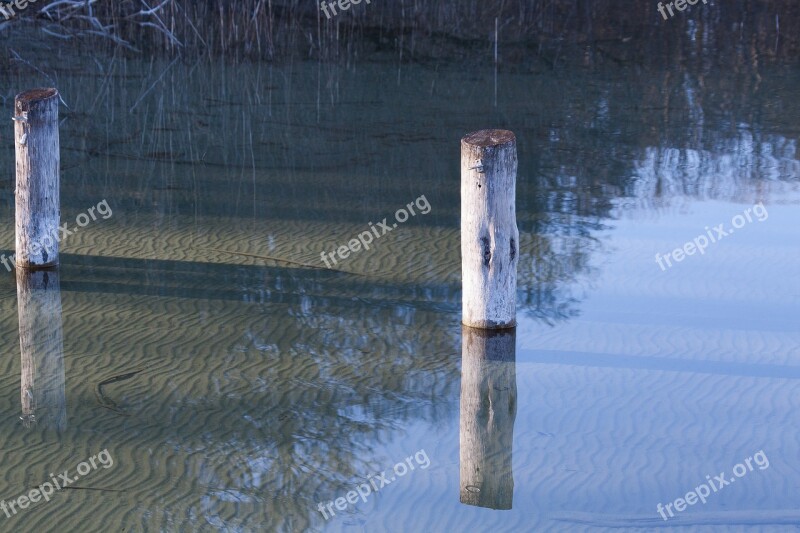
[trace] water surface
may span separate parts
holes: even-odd
[[[1,496],[10,500],[107,448],[114,466],[97,469],[46,501],[1,520],[6,530],[208,531],[489,531],[718,530],[783,530],[800,522],[793,494],[800,471],[798,427],[798,273],[799,184],[797,70],[770,63],[732,69],[707,59],[681,63],[665,53],[663,65],[564,63],[501,70],[495,106],[493,69],[485,64],[437,65],[362,63],[339,67],[311,61],[277,65],[106,58],[40,57],[41,74],[20,63],[9,74],[4,110],[9,113],[14,92],[55,81],[62,95],[62,220],[73,225],[76,216],[106,199],[114,214],[90,223],[63,242],[56,299],[45,292],[38,320],[62,324],[63,340],[38,355],[21,354],[17,287],[11,273],[1,288],[0,328],[8,356],[0,374]],[[507,357],[479,364],[461,353],[459,231],[459,138],[485,126],[511,128],[519,138],[518,221],[521,234],[517,330]],[[470,423],[490,427],[483,506],[462,502],[461,462],[476,460],[460,454],[460,434]],[[769,463],[665,522],[655,510],[762,449]],[[329,271],[319,258],[423,195],[431,206]],[[663,271],[654,260],[762,201],[769,215]],[[421,450],[430,461],[327,520],[318,509]],[[14,252],[12,157],[8,128],[0,161],[7,177],[0,185],[0,249]],[[56,389],[24,418],[19,380],[25,356]],[[506,417],[490,420],[462,397],[485,379],[507,404]]]

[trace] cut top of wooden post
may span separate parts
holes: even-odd
[[[54,88],[36,88],[19,93],[15,98],[15,114],[20,117],[23,113],[27,115],[25,118],[29,120],[36,117],[30,115],[35,115],[38,109],[40,104],[54,98],[58,98],[58,91]]]
[[[463,138],[462,141],[467,144],[478,147],[492,147],[515,142],[516,140],[514,133],[508,130],[490,129],[486,129],[471,133]]]

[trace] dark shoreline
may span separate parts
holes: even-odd
[[[328,20],[311,1],[208,0],[185,6],[169,1],[154,15],[141,15],[139,5],[128,2],[96,3],[90,17],[79,7],[43,13],[47,5],[31,4],[19,17],[0,24],[0,47],[23,47],[27,39],[52,40],[51,47],[81,40],[92,50],[121,48],[127,55],[211,57],[277,62],[311,58],[330,62],[377,61],[436,63],[467,58],[493,62],[496,23],[499,35],[499,66],[554,67],[560,62],[610,61],[622,64],[643,64],[677,55],[680,62],[706,49],[742,61],[796,61],[800,54],[800,10],[788,0],[741,0],[731,4],[699,3],[665,22],[653,2],[641,2],[634,6],[622,6],[610,0],[560,0],[534,3],[467,0],[456,4],[430,2],[418,6],[406,1],[391,3],[381,0],[358,4]],[[107,28],[98,33],[97,24]]]

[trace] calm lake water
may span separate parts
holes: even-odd
[[[800,483],[800,254],[799,70],[779,64],[721,65],[710,59],[664,57],[663,64],[568,62],[502,69],[496,84],[492,65],[357,63],[340,67],[311,61],[272,66],[46,54],[32,50],[38,70],[18,61],[2,85],[5,117],[10,116],[15,92],[50,84],[61,91],[62,221],[78,231],[63,240],[60,272],[31,292],[19,292],[13,274],[3,276],[0,323],[6,354],[0,375],[0,496],[9,502],[104,451],[72,484],[27,508],[0,517],[2,531],[549,531],[690,530],[783,531],[800,524],[797,488]],[[512,129],[518,137],[517,213],[521,237],[516,334],[487,341],[502,353],[481,363],[465,348],[482,342],[460,326],[459,139],[486,126]],[[431,211],[418,214],[328,271],[320,258],[424,195]],[[10,121],[0,133],[0,251],[14,252],[13,130]],[[720,225],[729,235],[662,269],[656,260]],[[674,501],[721,473],[736,480],[680,512]],[[51,331],[44,346],[20,350],[20,330]],[[105,200],[111,213],[78,228],[75,218]],[[347,503],[347,493],[372,483],[371,494]],[[478,444],[461,441],[468,432],[480,435]],[[657,505],[673,505],[665,522]],[[734,467],[755,456],[745,474]]]

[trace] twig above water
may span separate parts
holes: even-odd
[[[66,486],[62,489],[77,490],[89,490],[109,492],[127,492],[127,489],[115,489],[95,487],[84,487],[70,486]]]
[[[104,386],[131,378],[147,369],[145,367],[137,370],[116,375],[110,377],[102,380],[95,386],[95,394],[99,404],[103,407],[122,415],[126,416],[130,416],[130,415],[122,411],[117,407],[116,403],[105,395],[103,391]]]

